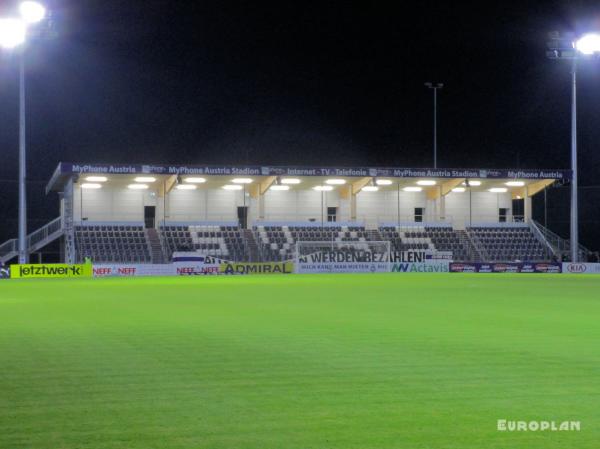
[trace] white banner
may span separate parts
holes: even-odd
[[[93,265],[93,277],[120,277],[143,276],[171,276],[175,274],[173,264],[103,264],[99,265]]]
[[[566,274],[600,274],[600,263],[562,263],[562,272]]]
[[[389,272],[390,268],[390,262],[330,262],[326,263],[316,262],[301,261],[296,264],[296,273],[364,273]]]

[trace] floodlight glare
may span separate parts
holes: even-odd
[[[228,184],[229,185],[224,185],[222,188],[225,190],[242,190],[243,188],[244,187],[240,185],[236,185]]]
[[[526,184],[522,181],[508,181],[510,182],[506,182],[505,185],[513,187],[521,187],[525,185]]]
[[[205,183],[206,181],[206,179],[201,177],[188,177],[190,178],[185,178],[185,182],[195,184]]]
[[[181,190],[194,190],[198,187],[196,185],[190,184],[180,184],[176,186],[176,189]]]
[[[328,179],[327,181],[326,179],[326,184],[333,185],[344,185],[346,182],[346,180],[342,179]]]
[[[103,186],[101,184],[95,183],[83,183],[81,186],[82,189],[99,189]]]
[[[505,188],[491,188],[490,187],[489,192],[494,193],[506,193],[507,191],[507,189]]]
[[[249,184],[253,182],[254,181],[250,178],[236,178],[231,181],[232,182],[235,184]]]
[[[287,185],[272,185],[270,188],[270,190],[277,191],[286,191],[290,189],[291,188]]]
[[[0,19],[0,46],[6,49],[12,49],[21,45],[25,42],[26,34],[26,25],[22,20],[11,18],[6,19]]]
[[[481,185],[481,181],[471,180],[469,180],[468,185],[472,187],[476,187]],[[465,182],[461,183],[466,186],[468,184]]]
[[[33,24],[41,21],[45,18],[46,14],[46,8],[42,4],[35,1],[23,1],[19,7],[19,11],[22,18],[25,22],[29,24]]]
[[[315,186],[313,189],[317,191],[332,191],[333,189],[333,187],[331,186]]]
[[[294,184],[292,185],[300,184],[301,182],[301,180],[297,178],[284,178],[280,180],[281,184]]]
[[[463,187],[457,187],[452,189],[452,192],[457,193],[464,193],[466,189]]]
[[[107,181],[107,177],[103,176],[89,176],[84,179],[87,181],[89,181],[95,183],[101,182],[105,182]]]
[[[417,184],[423,186],[431,186],[436,185],[436,181],[434,180],[421,180],[417,181]]]
[[[361,190],[367,192],[375,192],[379,190],[380,189],[376,186],[366,186],[361,189]]]
[[[143,190],[148,189],[149,186],[146,184],[130,184],[129,186],[128,184],[128,189],[135,190]]]
[[[421,187],[407,186],[409,187],[405,187],[402,189],[406,192],[421,192],[422,190],[422,188]]]
[[[377,185],[384,186],[390,185],[392,184],[392,180],[386,179],[377,179],[376,182]]]
[[[152,177],[137,177],[134,179],[136,183],[152,183],[156,181],[156,178]]]
[[[586,55],[592,55],[595,53],[600,53],[600,34],[594,34],[590,33],[583,36],[575,42],[575,48],[580,52]]]

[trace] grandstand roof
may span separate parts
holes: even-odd
[[[435,180],[437,184],[458,185],[468,179],[482,181],[481,185],[473,188],[482,190],[511,181],[519,181],[523,184],[511,187],[518,188],[535,185],[535,190],[540,191],[539,187],[548,185],[555,181],[566,181],[571,179],[572,172],[568,170],[550,169],[475,169],[437,168],[361,167],[296,167],[274,166],[231,166],[124,164],[97,164],[60,162],[47,186],[47,191],[62,191],[69,179],[77,179],[81,175],[104,175],[112,182],[127,183],[133,181],[132,175],[151,175],[166,182],[174,177],[199,176],[205,177],[207,181],[203,186],[215,188],[224,184],[233,177],[252,177],[254,181],[271,184],[279,177],[294,177],[302,179],[302,187],[311,187],[322,183],[329,178],[341,178],[350,183],[355,183],[359,185],[358,191],[372,179],[388,178],[394,181],[390,186],[380,186],[382,189],[414,184],[417,179]]]

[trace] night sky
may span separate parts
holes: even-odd
[[[599,25],[600,7],[595,10],[592,2],[506,2],[492,3],[420,2],[410,3],[366,2],[356,7],[347,2],[282,2],[278,5],[256,2],[138,0],[134,1],[49,0],[52,28],[30,44],[27,56],[28,72],[29,168],[32,227],[58,215],[56,197],[44,197],[41,191],[58,161],[203,164],[360,165],[423,167],[432,165],[432,93],[422,85],[426,80],[446,84],[439,96],[439,165],[446,167],[486,167],[569,168],[570,118],[570,77],[568,64],[545,59],[547,33],[552,30],[584,32]],[[13,236],[16,214],[17,136],[17,58],[5,52],[0,58],[0,215],[5,220],[0,229],[0,241]],[[579,118],[581,184],[595,186],[600,166],[600,60],[581,63]],[[557,192],[553,208],[568,214]],[[596,210],[599,202],[583,195],[584,205]],[[1,0],[3,10],[15,3]],[[592,245],[599,237],[587,233]]]

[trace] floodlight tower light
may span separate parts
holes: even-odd
[[[27,241],[27,219],[26,196],[26,125],[25,102],[25,48],[28,28],[44,20],[46,16],[46,8],[39,2],[27,0],[20,3],[18,9],[21,18],[8,18],[0,19],[0,46],[6,49],[14,49],[21,47],[20,57],[19,82],[19,202],[18,233],[18,260],[21,265],[29,262],[29,251]]]
[[[22,20],[13,18],[0,19],[0,46],[5,49],[13,49],[23,44],[26,39],[26,25]]]
[[[434,168],[437,168],[437,93],[438,89],[442,89],[444,85],[443,83],[437,83],[427,82],[423,84],[428,88],[433,90],[433,98],[434,102],[433,109],[433,128],[434,152]]]
[[[46,9],[41,3],[34,1],[23,1],[19,6],[19,10],[22,20],[28,24],[33,24],[37,23],[41,21],[45,18],[46,14]]]
[[[596,33],[587,33],[578,38],[570,33],[561,36],[558,32],[552,32],[548,44],[547,57],[551,59],[561,59],[570,60],[572,64],[571,77],[571,161],[572,168],[571,199],[570,241],[571,253],[571,262],[579,262],[578,211],[578,175],[577,152],[577,62],[583,56],[589,56],[600,55],[600,34]]]

